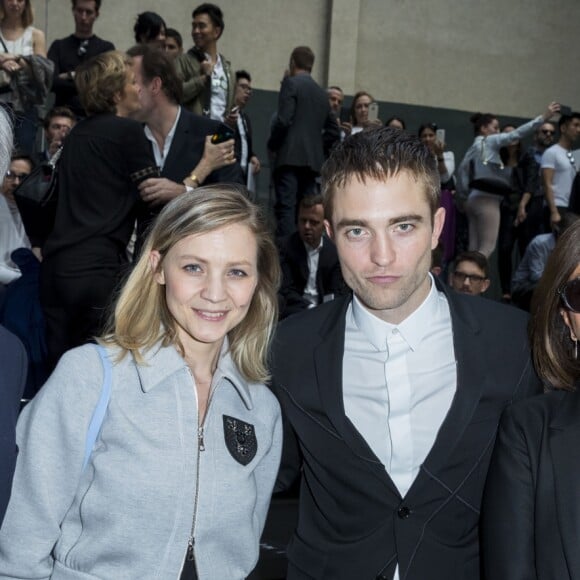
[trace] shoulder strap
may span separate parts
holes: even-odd
[[[103,370],[103,381],[101,393],[93,414],[87,433],[85,443],[85,453],[82,467],[84,471],[89,460],[101,428],[110,398],[112,379],[112,365],[105,348],[97,343],[96,347],[102,362]]]

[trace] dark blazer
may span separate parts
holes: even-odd
[[[17,337],[0,325],[0,464],[0,524],[2,523],[10,495],[17,454],[17,449],[15,437],[15,429],[20,407],[20,401],[25,387],[27,371],[27,358],[25,348]]]
[[[580,424],[580,394],[576,392],[555,391],[514,404],[503,415],[485,489],[482,516],[482,549],[484,576],[486,580],[580,580],[580,463],[579,458]]]
[[[250,119],[244,111],[240,111],[239,115],[245,131],[248,150],[248,165],[250,160],[255,154],[253,147],[253,140],[252,127]],[[237,127],[236,126],[235,137],[235,152],[236,158],[239,162],[241,161],[242,147],[242,137]]]
[[[282,247],[280,254],[282,273],[282,283],[280,289],[282,300],[281,316],[282,318],[301,311],[308,307],[308,303],[303,297],[309,274],[307,251],[297,231],[286,239]],[[320,252],[316,280],[317,289],[319,297],[319,304],[323,302],[323,297],[331,294],[338,295],[347,293],[348,291],[341,274],[340,265],[335,245],[329,238],[324,237],[323,245]]]
[[[218,121],[194,114],[182,107],[180,116],[171,145],[161,175],[180,184],[187,177],[199,162],[203,155],[206,136],[217,132],[223,124]],[[245,184],[239,164],[236,163],[213,171],[204,182],[204,185],[219,183],[234,183]]]
[[[500,414],[510,401],[539,392],[540,386],[531,366],[526,337],[526,316],[515,309],[443,288],[449,303],[457,368],[457,389],[450,409],[440,428],[434,444],[407,494],[403,499],[383,466],[345,414],[342,389],[342,361],[344,352],[345,316],[350,298],[338,299],[281,322],[273,347],[273,388],[281,403],[285,418],[284,450],[277,491],[288,487],[302,469],[298,526],[288,548],[288,580],[315,579],[353,580],[392,579],[398,561],[401,580],[478,580],[480,571],[478,526],[482,492]]]
[[[324,161],[324,151],[329,148],[330,144],[340,138],[340,130],[335,118],[331,112],[327,94],[306,72],[284,79],[280,89],[277,115],[274,120],[267,148],[276,153],[276,168],[283,166],[291,166],[308,167],[318,174]]]

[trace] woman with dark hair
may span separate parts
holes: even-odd
[[[367,127],[373,126],[377,126],[382,124],[379,119],[373,120],[369,120],[369,106],[376,101],[367,91],[359,91],[354,95],[350,109],[350,122],[341,123],[341,128],[344,132],[345,136],[358,133]]]
[[[147,11],[142,13],[138,14],[134,29],[135,40],[137,44],[151,44],[156,46],[161,49],[164,49],[166,37],[166,24],[161,16],[154,12]]]
[[[519,402],[508,408],[503,415],[488,475],[482,510],[482,550],[484,578],[488,580],[570,580],[579,578],[580,564],[580,503],[578,493],[580,486],[580,462],[576,459],[580,434],[580,363],[578,343],[580,336],[580,221],[576,221],[560,236],[532,299],[530,337],[534,363],[538,374],[549,391],[545,394]]]
[[[41,301],[47,326],[47,342],[52,366],[66,350],[85,343],[101,331],[105,312],[116,286],[128,263],[127,246],[134,228],[139,198],[137,186],[141,181],[158,173],[149,142],[145,136],[141,124],[126,117],[136,112],[140,107],[136,82],[128,57],[113,50],[99,55],[77,67],[75,81],[81,101],[88,117],[76,125],[68,135],[59,164],[58,199],[54,228],[42,247],[43,258],[40,282]]]
[[[469,250],[478,251],[489,257],[495,249],[499,232],[501,196],[470,188],[470,163],[472,159],[479,158],[483,161],[501,165],[500,150],[530,134],[540,125],[559,111],[559,105],[551,102],[544,114],[520,126],[510,133],[500,133],[498,120],[496,116],[489,113],[475,113],[470,119],[474,128],[475,138],[473,143],[466,153],[457,171],[457,190],[462,199],[466,199],[465,209],[467,214],[469,225]]]
[[[406,125],[403,119],[397,116],[392,116],[386,121],[385,126],[396,128],[401,130],[405,130],[406,129]]]
[[[0,574],[2,578],[121,579],[243,580],[248,577],[258,561],[260,539],[281,457],[282,425],[279,403],[264,382],[269,378],[267,367],[268,349],[277,316],[277,292],[280,274],[278,253],[262,212],[234,185],[202,187],[173,199],[162,211],[149,234],[140,258],[121,291],[108,332],[99,340],[100,346],[86,345],[66,353],[46,385],[21,415],[17,429],[18,455],[14,488],[0,536]],[[88,443],[87,429],[96,408],[107,411]],[[110,397],[103,407],[96,403],[105,386],[103,375],[109,376]]]

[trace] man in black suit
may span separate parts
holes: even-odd
[[[439,175],[432,156],[416,137],[388,127],[355,134],[334,149],[322,172],[327,232],[335,241],[345,281],[354,294],[282,321],[273,345],[273,385],[285,414],[284,452],[277,489],[281,491],[301,475],[299,521],[288,552],[288,579],[478,580],[480,572],[478,526],[482,492],[500,413],[508,403],[541,390],[526,347],[526,317],[514,309],[493,302],[452,292],[429,274],[432,250],[436,247],[445,217],[440,201]]]
[[[201,185],[229,182],[243,184],[242,172],[235,158],[233,137],[221,143],[213,144],[212,135],[224,135],[231,131],[222,123],[194,114],[179,106],[181,87],[172,62],[164,52],[139,44],[127,52],[133,59],[133,65],[139,90],[140,108],[133,117],[145,123],[145,133],[151,142],[156,161],[160,169],[160,177],[146,179],[139,186],[141,196],[151,209],[153,216],[170,200]]]
[[[344,294],[347,290],[342,277],[338,257],[334,243],[324,235],[324,212],[322,196],[318,194],[302,198],[298,212],[298,231],[288,237],[283,244],[280,254],[283,279],[280,290],[281,303],[281,319],[333,299],[340,294]]]
[[[331,112],[326,92],[312,79],[311,72],[314,61],[314,54],[309,47],[302,46],[294,49],[290,57],[289,74],[282,83],[279,95],[278,111],[273,123],[267,148],[275,154],[275,167],[273,176],[276,192],[275,212],[277,223],[276,233],[278,238],[287,236],[295,231],[296,207],[302,197],[316,193],[316,178],[319,174],[324,158],[324,153],[340,136],[338,124]]]

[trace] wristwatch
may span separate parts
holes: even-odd
[[[188,177],[192,182],[194,182],[196,187],[199,187],[201,184],[198,178],[194,172],[192,171]]]

